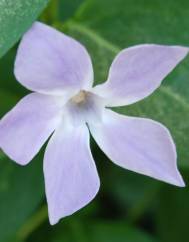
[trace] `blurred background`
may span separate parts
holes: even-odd
[[[114,165],[99,149],[95,143],[91,141],[92,149],[101,180],[101,189],[97,196],[89,205],[73,215],[64,219],[53,227],[49,225],[46,205],[42,167],[44,148],[28,166],[24,167],[19,166],[9,159],[0,150],[0,242],[85,242],[189,242],[189,187],[183,188],[178,188],[120,168]],[[29,92],[14,79],[13,68],[18,40],[23,33],[31,24],[37,16],[42,21],[74,37],[86,46],[92,58],[95,71],[95,83],[105,82],[110,64],[117,53],[125,47],[143,43],[153,43],[171,45],[180,45],[189,46],[189,0],[183,0],[65,0],[37,0],[25,2],[19,0],[11,1],[0,0],[0,46],[1,50],[0,69],[0,118],[15,105],[18,100]],[[125,108],[115,109],[121,113],[136,116],[152,118],[166,125],[171,131],[177,146],[179,168],[187,184],[189,184],[189,56],[167,77],[162,86],[151,96],[140,102]]]

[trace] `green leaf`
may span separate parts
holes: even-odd
[[[0,90],[0,97],[2,101],[3,99],[3,102],[0,102],[0,120],[3,117],[5,113],[9,111],[9,110],[13,108],[13,107],[16,103],[19,100],[17,96],[13,94],[3,90]]]
[[[78,39],[86,45],[92,57],[96,76],[95,77],[96,83],[100,83],[106,80],[109,67],[114,57],[122,48],[141,43],[153,43],[178,45],[185,45],[188,41],[189,33],[183,30],[187,24],[189,1],[184,1],[185,8],[183,8],[183,2],[175,1],[142,1],[120,0],[116,1],[110,0],[97,0],[93,1],[87,1],[78,11],[73,22],[69,20],[63,30]],[[189,155],[188,151],[189,137],[185,134],[189,133],[189,122],[185,121],[189,119],[189,95],[187,86],[189,82],[189,57],[187,57],[166,79],[160,88],[152,95],[144,100],[133,105],[122,108],[117,108],[116,111],[130,115],[151,118],[165,124],[170,130],[177,145],[179,164],[183,167],[189,167]],[[173,22],[174,16],[180,16]],[[109,10],[106,12],[107,6]],[[98,11],[98,17],[96,14]]]
[[[49,0],[29,0],[25,1],[21,0],[0,0],[0,33],[0,57],[4,55],[8,50],[11,47],[18,41],[21,36],[31,25],[45,7],[48,1]]]
[[[189,206],[189,187],[187,186],[186,188],[182,189],[177,188],[173,187],[164,186],[160,194],[160,199],[159,206],[157,212],[157,226],[159,235],[162,242],[184,242],[188,241],[188,227],[189,209],[188,204]],[[186,181],[188,184],[189,180],[189,177],[187,173],[186,174],[186,178],[187,177]]]
[[[34,160],[31,164],[25,167],[18,166],[7,158],[1,159],[0,162],[1,169],[0,172],[0,232],[0,242],[4,242],[13,237],[16,232],[25,222],[28,218],[35,210],[42,200],[44,193],[42,170],[42,160],[38,157],[39,158]]]
[[[96,242],[121,242],[125,241],[132,242],[155,242],[156,240],[152,237],[136,228],[129,226],[124,222],[119,221],[119,222],[102,221],[102,222],[89,225],[88,235],[89,234],[91,238],[91,240],[89,241]]]
[[[26,88],[25,88],[18,82],[16,80],[13,73],[14,71],[14,63],[16,52],[16,48],[12,48],[7,54],[0,59],[0,70],[2,70],[4,71],[1,71],[0,82],[0,88],[1,92],[0,93],[0,98],[2,98],[2,100],[6,100],[6,103],[10,97],[10,95],[9,94],[6,98],[6,92],[12,93],[13,93],[14,96],[19,95],[17,96],[22,96],[27,92]],[[3,91],[1,90],[4,90],[6,91],[3,95]]]
[[[84,0],[71,0],[73,1],[68,0],[64,0],[62,1],[58,1],[59,3],[58,9],[59,11],[59,18],[64,21],[65,20],[69,18],[73,15],[82,2],[84,2]]]
[[[158,241],[147,233],[135,227],[130,226],[126,222],[121,220],[117,221],[105,220],[97,220],[99,219],[93,220],[86,220],[88,219],[78,220],[75,215],[70,218],[66,218],[61,222],[57,225],[51,228],[46,224],[40,230],[35,233],[30,237],[29,242],[36,241],[40,241],[41,235],[41,231],[46,231],[43,238],[47,242],[73,242],[71,241],[80,242],[122,242],[126,241],[131,242],[156,242]]]

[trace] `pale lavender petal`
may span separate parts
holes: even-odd
[[[35,22],[32,27],[24,36],[19,46],[15,63],[15,75],[18,81],[30,90],[48,94],[62,94],[65,90],[76,89],[86,89],[92,86],[93,78],[93,70],[91,60],[89,55],[85,48],[80,43],[68,36],[46,25],[39,22]]]
[[[157,122],[148,119],[129,117],[121,115],[109,110],[105,110],[103,125],[97,125],[99,126],[90,125],[90,130],[94,138],[98,144],[105,153],[113,162],[122,167],[157,179],[179,186],[185,186],[176,164],[176,149],[170,134],[168,130],[164,126]]]
[[[72,214],[86,205],[94,198],[99,189],[100,183],[95,164],[89,146],[89,132],[86,125],[75,128],[64,123],[64,126],[59,128],[52,137],[46,149],[44,164],[44,169],[46,193],[47,198],[50,222],[52,225],[56,223],[62,218]]]
[[[103,97],[107,98],[107,106],[118,106],[127,105],[138,101],[146,97],[152,93],[155,89],[159,87],[162,81],[176,66],[188,53],[188,48],[177,46],[165,46],[150,44],[146,44],[144,45],[140,45],[125,49],[118,54],[112,64],[110,68],[108,80],[103,84],[99,85],[95,87],[95,92]]]
[[[25,165],[37,154],[41,147],[45,142],[56,127],[60,117],[59,108],[60,110],[60,105],[56,98],[49,96],[40,94],[32,93],[23,98],[10,112],[6,114],[4,118],[0,122],[0,148],[13,160],[21,165]]]

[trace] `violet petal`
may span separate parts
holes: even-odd
[[[164,126],[159,123],[149,119],[141,118],[129,117],[121,115],[109,110],[106,110],[104,116],[104,120],[102,125],[89,125],[92,135],[100,147],[111,160],[116,164],[122,167],[166,182],[172,184],[179,186],[185,186],[176,164],[176,149],[170,134],[168,130]]]
[[[63,126],[56,130],[49,143],[46,149],[44,161],[44,170],[46,193],[48,205],[50,223],[53,225],[59,221],[59,219],[72,214],[86,205],[94,198],[99,189],[100,183],[95,164],[89,146],[89,132],[87,126],[85,125],[74,128],[70,125],[67,125],[65,121]]]
[[[50,96],[34,93],[32,93],[23,98],[14,108],[3,117],[0,123],[0,148],[12,159],[21,165],[25,165],[36,155],[42,146],[56,127],[59,120],[59,112],[60,104],[58,103],[56,98]]]
[[[188,53],[188,48],[177,46],[168,46],[149,44],[145,44],[128,48],[123,50],[117,55],[112,64],[110,68],[108,80],[103,84],[99,85],[95,87],[95,92],[103,97],[107,98],[107,106],[119,106],[131,104],[140,100],[141,100],[151,94],[155,89],[159,87],[162,81],[176,66]]]
[[[46,25],[39,22],[35,22],[29,31],[23,37],[19,46],[15,63],[15,76],[20,83],[32,91],[48,94],[54,94],[58,95],[63,94],[65,90],[86,89],[92,86],[93,78],[93,70],[90,57],[84,46],[83,46],[78,42],[70,37]]]

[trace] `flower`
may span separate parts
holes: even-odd
[[[89,130],[99,146],[108,157],[116,164],[124,168],[179,186],[185,186],[176,164],[176,151],[174,143],[169,132],[163,125],[149,119],[124,116],[114,112],[109,108],[113,107],[132,104],[148,96],[160,85],[162,80],[188,53],[188,48],[177,46],[166,46],[151,44],[144,44],[122,50],[116,57],[111,66],[107,81],[103,84],[93,87],[93,70],[91,60],[85,48],[75,40],[40,22],[36,22],[24,36],[18,50],[14,70],[16,78],[20,83],[33,92],[22,99],[0,122],[0,147],[11,159],[21,165],[25,165],[30,162],[50,136],[52,135],[46,149],[44,159],[44,168],[45,186],[48,205],[50,224],[56,224],[60,218],[70,215],[90,202],[99,190],[100,183],[96,167],[89,147]]]

